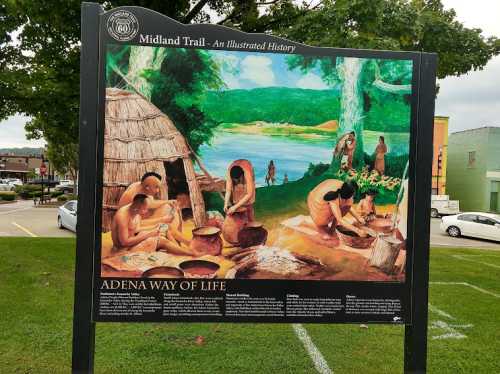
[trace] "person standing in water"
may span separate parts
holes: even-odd
[[[288,175],[285,173],[284,175],[283,184],[285,184],[289,182]]]
[[[355,226],[344,218],[349,212],[360,224],[365,225],[365,220],[357,214],[353,208],[354,199],[354,195],[357,189],[356,183],[352,181],[348,181],[344,182],[336,179],[327,179],[315,187],[309,194],[307,200],[310,215],[315,225],[323,235],[323,239],[330,239],[337,226],[341,226],[356,233],[361,237],[366,237],[367,233],[362,229]]]
[[[273,160],[271,160],[268,165],[268,169],[267,174],[265,178],[265,180],[268,186],[271,184],[274,185],[275,183],[276,168]]]
[[[226,176],[226,188],[224,206],[224,211],[229,215],[234,214],[239,208],[244,208],[246,212],[248,221],[250,222],[254,221],[254,210],[253,205],[255,202],[255,179],[253,167],[249,161],[244,159],[233,161],[228,168],[228,172]]]
[[[375,150],[375,158],[374,169],[378,172],[380,176],[384,175],[385,171],[385,154],[388,152],[387,147],[385,143],[385,139],[383,135],[379,137],[379,142]]]

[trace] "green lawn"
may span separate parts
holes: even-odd
[[[315,373],[312,362],[290,325],[226,324],[102,324],[97,325],[95,365],[97,373],[234,373],[248,371],[255,373]],[[70,371],[74,252],[74,239],[0,238],[0,251],[3,259],[0,264],[0,373],[66,373]],[[498,355],[500,336],[500,252],[471,249],[432,249],[431,262],[431,281],[445,283],[431,283],[430,298],[433,309],[430,313],[429,347],[429,373],[499,373],[500,369]],[[401,373],[403,356],[403,326],[371,325],[367,329],[356,325],[305,325],[310,337],[335,373]],[[204,345],[196,345],[196,336],[204,336]],[[445,338],[446,334],[453,334],[456,338]],[[467,336],[458,339],[457,333]],[[467,284],[451,284],[463,281]]]

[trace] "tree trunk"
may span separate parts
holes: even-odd
[[[363,126],[363,104],[362,89],[359,84],[365,60],[358,58],[346,58],[338,66],[339,75],[342,81],[341,98],[341,111],[339,124],[338,137],[339,138],[349,132],[354,131],[356,135],[356,147],[353,160],[353,166],[356,168],[362,167],[364,164]]]
[[[150,100],[151,100],[152,87],[150,82],[143,76],[144,70],[157,71],[161,70],[161,65],[166,56],[167,52],[166,48],[154,47],[132,46],[130,52],[128,72],[126,76],[127,80],[131,83],[134,89],[139,91],[143,95]]]

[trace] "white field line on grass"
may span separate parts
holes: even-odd
[[[433,340],[452,339],[462,339],[468,337],[457,329],[465,329],[474,327],[472,324],[458,325],[460,324],[451,324],[440,320],[432,321],[429,326],[430,330],[434,329],[438,329],[445,332],[440,335],[435,335],[431,337]],[[455,321],[457,319],[448,313],[440,309],[429,303],[428,305],[429,311],[430,311],[442,317]]]
[[[293,329],[295,333],[298,338],[303,344],[311,359],[318,373],[323,374],[333,374],[333,373],[325,359],[319,350],[313,342],[306,330],[301,324],[292,324]]]
[[[454,320],[455,318],[449,314],[439,309],[430,303],[428,303],[428,308],[430,311],[435,313],[443,317]]]
[[[498,298],[500,298],[500,294],[495,293],[491,291],[489,291],[474,285],[466,282],[448,282],[432,281],[434,282],[429,282],[429,284],[433,285],[459,285],[469,287],[479,292]]]
[[[488,263],[467,258],[465,256],[461,255],[451,255],[452,257],[463,261],[467,261],[476,263],[491,267],[495,268],[500,269],[500,266],[498,265]]]
[[[468,337],[464,334],[457,330],[458,328],[463,329],[471,328],[474,326],[471,324],[459,325],[453,324],[449,324],[446,322],[438,320],[439,321],[434,321],[430,324],[429,329],[438,329],[446,331],[441,335],[437,335],[430,337],[434,340],[453,339],[463,339]]]
[[[15,226],[27,234],[32,237],[37,237],[39,236],[35,234],[30,231],[24,227],[20,225],[15,222],[11,222],[13,223],[11,224]]]

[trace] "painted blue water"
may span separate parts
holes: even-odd
[[[267,166],[270,160],[274,161],[276,168],[276,183],[281,184],[286,173],[290,181],[300,179],[306,171],[310,163],[316,164],[320,162],[325,163],[330,163],[332,159],[335,140],[315,139],[306,139],[295,137],[246,134],[218,131],[212,140],[212,145],[201,145],[200,154],[207,168],[213,176],[225,177],[229,164],[233,161],[239,159],[248,159],[253,165],[256,176],[256,182],[258,186],[264,185],[267,172]],[[408,133],[383,133],[364,131],[364,149],[369,154],[373,154],[380,135],[385,135],[389,151],[393,154],[407,154],[409,137]]]
[[[290,181],[300,179],[304,174],[310,163],[316,164],[320,162],[331,163],[334,142],[330,141],[309,139],[305,140],[291,137],[231,133],[227,132],[217,132],[212,141],[212,145],[203,145],[200,149],[200,154],[207,169],[215,176],[224,177],[231,162],[238,159],[247,159],[253,164],[257,185],[264,185],[267,172],[267,166],[270,160],[274,160],[276,168],[276,183],[281,184],[286,173]]]

